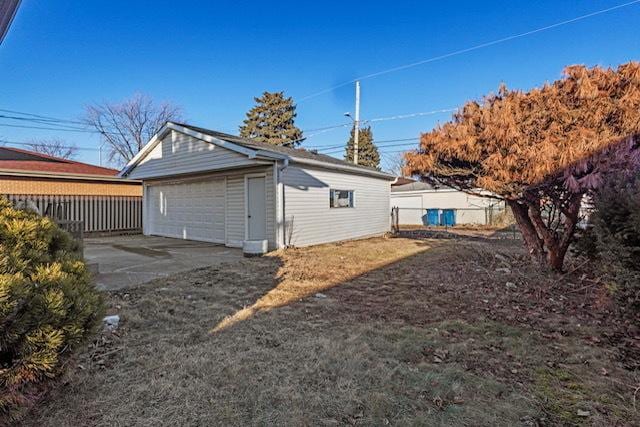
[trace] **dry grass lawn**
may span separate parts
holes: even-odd
[[[583,286],[578,272],[549,278],[522,261],[519,241],[412,240],[383,238],[283,251],[260,258],[195,271],[108,295],[111,312],[121,314],[123,324],[116,334],[104,334],[70,365],[69,374],[26,420],[27,426],[136,425],[430,425],[509,426],[518,425],[635,425],[640,418],[636,402],[640,374],[624,369],[607,340],[607,303],[600,290]]]

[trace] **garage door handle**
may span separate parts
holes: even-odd
[[[251,218],[251,215],[246,216],[249,218]]]

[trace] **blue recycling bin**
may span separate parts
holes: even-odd
[[[427,220],[427,225],[432,226],[437,226],[440,224],[439,213],[439,209],[427,209],[427,216],[426,214]]]
[[[453,209],[443,209],[442,212],[440,220],[441,225],[444,226],[451,227],[455,225],[455,210]]]

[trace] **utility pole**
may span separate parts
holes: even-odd
[[[360,82],[356,80],[355,85],[356,92],[355,93],[355,117],[354,124],[355,128],[354,133],[354,151],[353,156],[354,164],[358,165],[358,153],[359,147],[358,145],[359,141],[360,107]]]

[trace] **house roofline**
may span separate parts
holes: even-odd
[[[27,170],[4,169],[0,169],[0,176],[34,177],[53,179],[58,178],[65,179],[88,180],[94,181],[113,182],[124,184],[141,184],[141,181],[121,178],[117,176],[104,176],[92,174],[81,174],[62,172],[31,171]]]
[[[305,164],[307,165],[320,167],[326,169],[330,169],[349,172],[355,174],[372,176],[385,179],[391,181],[395,180],[395,175],[375,170],[369,170],[359,167],[345,165],[335,164],[327,162],[293,156],[288,156],[289,160],[294,163]]]
[[[254,159],[257,157],[267,158],[271,160],[281,159],[283,157],[261,150],[254,150],[246,148],[234,143],[210,136],[205,134],[171,122],[167,122],[153,137],[127,164],[117,176],[123,177],[127,176],[132,169],[154,148],[169,131],[174,130],[193,137],[202,141],[216,145],[247,156],[250,159]]]
[[[199,132],[172,122],[167,122],[153,137],[127,164],[118,175],[120,177],[126,177],[131,171],[161,140],[171,129],[181,133],[191,136],[195,138],[230,150],[247,156],[250,159],[264,159],[273,161],[282,160],[287,160],[296,163],[319,167],[332,170],[337,170],[356,174],[373,176],[391,181],[395,179],[395,175],[360,167],[338,164],[270,151],[266,150],[249,148]]]

